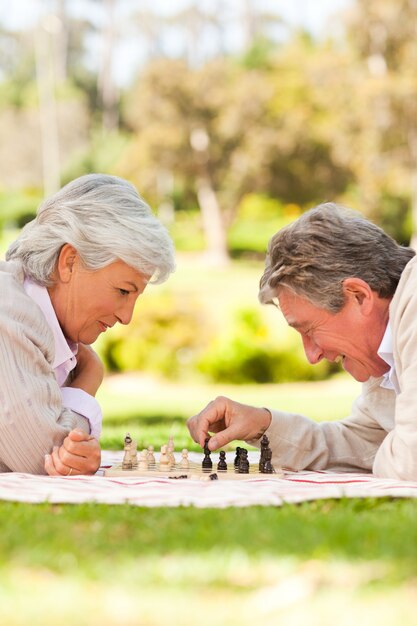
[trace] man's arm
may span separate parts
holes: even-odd
[[[354,403],[351,415],[343,421],[317,423],[303,416],[272,410],[272,421],[266,410],[239,404],[227,399],[220,398],[211,403],[199,414],[190,419],[188,424],[192,437],[201,444],[205,434],[211,432],[216,433],[209,444],[212,449],[222,446],[235,439],[244,439],[250,444],[259,446],[259,439],[264,431],[269,438],[273,453],[272,464],[294,470],[311,469],[336,469],[345,471],[360,470],[370,471],[377,451],[387,434],[382,424],[393,424],[395,392],[380,388],[378,380],[374,379],[364,384],[362,394]]]

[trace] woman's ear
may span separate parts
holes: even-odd
[[[375,299],[375,294],[366,281],[355,277],[348,277],[343,282],[343,291],[346,301],[349,300],[360,306],[363,313],[367,315],[371,312]]]
[[[68,283],[71,279],[74,267],[78,258],[78,254],[76,250],[72,245],[68,244],[64,244],[60,251],[56,268],[58,281],[59,280],[64,283]]]

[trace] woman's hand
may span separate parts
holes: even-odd
[[[74,377],[69,386],[82,389],[94,397],[103,380],[104,374],[104,368],[100,359],[91,346],[80,343],[78,345],[77,360],[77,364],[74,370]]]
[[[100,466],[101,458],[101,452],[99,442],[88,434],[78,428],[71,431],[65,439],[62,445],[54,447],[52,454],[45,456],[45,470],[49,475],[62,476],[86,474],[94,474]]]

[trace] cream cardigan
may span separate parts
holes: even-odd
[[[54,339],[53,334],[43,314],[37,304],[23,290],[24,275],[20,265],[17,261],[0,262],[0,470],[44,474],[44,455],[51,452],[54,445],[61,445],[69,430],[78,427],[89,433],[89,422],[83,417],[62,406],[61,393],[52,366],[54,359]]]
[[[372,378],[363,384],[361,396],[353,404],[351,415],[342,421],[316,423],[303,416],[272,410],[272,422],[266,433],[270,438],[274,464],[296,470],[307,469],[330,469],[348,471],[361,470],[372,471],[376,476],[397,478],[404,480],[417,480],[417,256],[406,265],[390,305],[389,314],[393,338],[395,366],[401,392],[397,396],[394,391],[380,387],[381,379]]]

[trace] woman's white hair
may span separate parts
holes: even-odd
[[[154,215],[132,185],[124,179],[104,174],[90,174],[78,178],[68,184],[55,194],[44,201],[39,207],[36,218],[25,226],[17,240],[11,244],[6,255],[7,260],[20,259],[25,274],[43,286],[50,286],[60,251],[64,244],[71,244],[77,251],[86,268],[92,270],[100,269],[120,259],[149,278],[150,282],[159,283],[164,281],[175,268],[173,244],[167,231]]]

